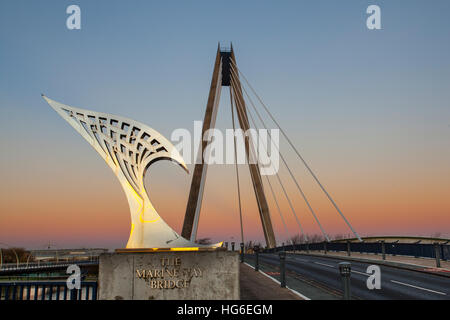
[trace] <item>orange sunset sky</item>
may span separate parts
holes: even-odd
[[[79,1],[83,19],[81,30],[68,30],[65,24],[67,3],[63,1],[43,2],[7,1],[0,7],[0,244],[27,248],[64,247],[92,247],[123,248],[129,238],[130,220],[126,198],[113,173],[82,137],[50,108],[40,94],[67,105],[131,118],[152,127],[169,139],[174,129],[183,128],[193,131],[193,121],[203,120],[218,41],[226,47],[232,40],[238,65],[360,235],[398,235],[450,237],[450,26],[448,1],[416,2],[405,10],[403,2],[383,1],[383,30],[368,30],[366,26],[366,2],[353,2],[287,1],[282,5],[272,1],[231,1],[160,2],[136,1],[135,6],[123,1]],[[241,242],[234,165],[212,165],[208,171],[198,237],[216,240]],[[146,188],[157,211],[177,232],[181,231],[193,169],[187,174],[179,167],[166,160],[151,165],[146,178]],[[329,235],[350,234],[349,229],[283,140],[280,147]],[[263,234],[247,167],[240,166],[242,186],[245,240],[263,241]],[[270,177],[288,225],[289,236],[285,232],[271,195],[265,186],[278,244],[300,232],[275,177]],[[280,173],[306,232],[311,235],[320,231],[285,169],[281,167]],[[223,88],[216,127],[222,130],[232,127],[228,88]],[[270,128],[276,127],[266,118]]]

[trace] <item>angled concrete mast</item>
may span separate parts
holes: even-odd
[[[231,63],[237,65],[232,45],[230,50],[221,49],[219,44],[217,52],[206,110],[203,123],[202,134],[202,138],[198,153],[193,175],[182,231],[182,236],[192,242],[196,240],[198,226],[205,183],[207,170],[207,164],[204,163],[203,156],[208,143],[203,138],[208,130],[214,128],[215,124],[222,86],[231,86]],[[266,243],[269,248],[276,247],[276,242],[268,206],[264,191],[258,164],[249,163],[249,168],[257,202]],[[232,97],[237,113],[240,126],[244,132],[249,129],[249,125],[245,103],[242,93],[241,83],[237,77],[233,89],[233,93]],[[246,157],[249,158],[250,154],[250,148],[249,137],[245,136],[245,143]]]

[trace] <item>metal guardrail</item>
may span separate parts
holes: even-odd
[[[328,242],[288,245],[286,245],[270,249],[266,249],[265,252],[273,253],[281,251],[322,251],[326,252],[333,251],[346,252],[350,254],[351,252],[375,254],[393,255],[419,257],[436,259],[437,254],[440,259],[445,261],[450,259],[450,245],[444,244],[427,244],[409,243],[387,242],[380,241],[380,242],[365,243],[345,242],[338,243]]]
[[[82,281],[80,289],[68,289],[66,281],[34,281],[32,282],[0,282],[0,300],[97,300],[97,281]]]
[[[0,273],[4,271],[28,271],[32,270],[51,269],[55,269],[67,267],[74,264],[79,265],[97,265],[99,261],[95,260],[93,261],[73,261],[61,263],[51,262],[53,263],[33,263],[27,264],[23,263],[18,266],[15,264],[10,264],[6,265],[4,264],[0,270]]]

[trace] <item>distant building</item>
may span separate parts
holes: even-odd
[[[83,260],[93,260],[97,259],[100,254],[108,252],[108,249],[100,248],[80,248],[78,249],[46,249],[30,250],[31,254],[34,258],[34,260],[43,261],[60,261]]]

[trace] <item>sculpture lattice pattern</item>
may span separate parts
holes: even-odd
[[[163,153],[168,153],[167,149],[154,137],[150,134],[149,130],[145,130],[139,127],[135,124],[128,123],[117,118],[102,116],[92,112],[80,112],[72,110],[66,108],[62,108],[70,117],[78,123],[101,149],[106,157],[110,159],[115,165],[119,167],[130,184],[137,193],[142,197],[143,187],[143,180],[147,167],[151,164],[152,159],[164,157]]]

